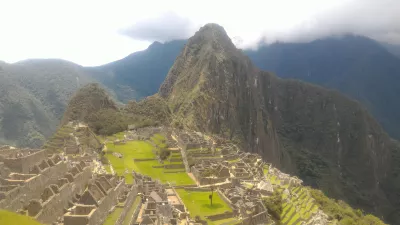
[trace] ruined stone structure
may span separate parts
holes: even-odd
[[[88,187],[82,195],[74,204],[64,215],[64,225],[88,225],[102,224],[107,217],[111,208],[115,206],[118,203],[119,199],[123,199],[123,195],[126,190],[125,180],[122,178],[110,175],[100,175],[94,179],[94,180]]]
[[[159,182],[148,177],[134,172],[135,182],[138,188],[142,193],[142,200],[143,204],[138,207],[141,207],[140,213],[137,218],[135,224],[179,224],[181,219],[186,219],[187,215],[185,207],[182,200],[181,200],[176,192],[173,187],[167,187]]]
[[[48,156],[46,150],[10,149],[0,150],[0,208],[22,213],[30,216],[43,223],[48,224],[61,220],[62,216],[75,196],[81,194],[85,187],[92,177],[92,172],[90,166],[84,162],[72,163],[64,161],[60,155],[56,154]]]

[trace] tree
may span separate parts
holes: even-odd
[[[280,216],[282,212],[282,198],[281,194],[277,191],[275,191],[272,196],[269,197],[264,199],[264,204],[267,208],[270,213],[276,220],[280,221]]]
[[[217,172],[215,169],[216,168],[210,168],[208,169],[204,171],[203,171],[201,175],[204,177],[206,177],[210,178],[216,176]],[[212,205],[213,195],[215,188],[215,187],[214,183],[212,179],[208,179],[209,187],[210,185],[211,194],[209,196],[210,202],[211,207]]]

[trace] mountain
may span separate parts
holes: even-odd
[[[400,165],[400,144],[388,136],[381,127],[361,104],[344,96],[338,92],[296,80],[281,79],[271,73],[258,70],[246,55],[235,47],[223,28],[215,24],[207,24],[191,37],[171,68],[156,97],[164,99],[162,108],[168,108],[170,124],[184,128],[217,134],[241,144],[247,151],[259,153],[266,160],[286,172],[297,175],[308,185],[322,189],[328,196],[348,201],[351,205],[384,217],[389,222],[399,221]]]
[[[357,36],[347,36],[340,38],[330,38],[313,41],[309,43],[301,43],[297,44],[289,43],[277,43],[261,47],[256,51],[247,51],[246,53],[259,68],[274,72],[279,76],[285,78],[293,78],[317,84],[329,88],[336,89],[345,94],[362,102],[378,120],[390,135],[396,138],[400,138],[400,106],[397,99],[400,93],[400,59],[394,56],[378,43],[365,37]]]
[[[27,60],[12,64],[0,62],[0,143],[14,145],[22,147],[38,147],[42,145],[45,139],[55,132],[63,113],[69,99],[78,88],[78,84],[84,84],[95,81],[83,72],[83,67],[66,61],[53,59],[44,59],[42,60]]]
[[[136,127],[140,127],[152,125],[157,125],[159,122],[159,118],[150,120],[147,117],[144,112],[155,115],[157,105],[148,104],[153,107],[151,112],[146,111],[147,107],[138,107],[142,110],[144,110],[143,113],[134,113],[136,114],[129,113],[132,109],[136,109],[136,106],[141,106],[141,103],[131,102],[125,107],[125,105],[118,105],[108,92],[99,83],[90,83],[79,89],[72,97],[67,106],[63,117],[61,121],[61,127],[66,125],[71,122],[75,123],[78,122],[82,122],[88,125],[91,130],[98,135],[111,135],[126,130],[129,125],[135,125]],[[148,99],[153,99],[151,96],[142,101],[148,103]]]
[[[129,100],[136,99],[138,100],[156,93],[164,79],[166,74],[187,40],[176,40],[164,44],[157,42],[155,42],[143,51],[136,52],[122,59],[102,66],[87,68],[94,78],[98,80],[116,93],[118,99],[123,102],[128,102]]]
[[[386,43],[382,43],[380,44],[384,47],[391,53],[399,58],[400,58],[400,45],[390,44]]]
[[[368,38],[359,36],[346,36],[341,38],[326,38],[307,43],[277,43],[261,47],[256,50],[247,50],[243,52],[249,56],[256,66],[264,70],[271,71],[284,78],[294,78],[317,84],[329,88],[338,90],[352,98],[357,99],[365,105],[390,135],[396,138],[400,138],[400,116],[400,106],[397,102],[397,97],[400,93],[400,85],[398,81],[400,74],[400,58],[395,57],[387,51],[396,52],[396,46],[380,44]],[[134,99],[138,100],[144,97],[156,93],[177,56],[184,47],[186,40],[163,43],[154,42],[146,51],[134,53],[123,59],[106,65],[88,69],[93,73],[93,77],[117,93],[118,100],[125,102]]]

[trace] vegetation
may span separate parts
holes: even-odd
[[[134,201],[131,208],[126,215],[124,220],[123,225],[130,225],[131,219],[135,211],[141,200],[141,197],[139,196],[137,196]]]
[[[159,88],[175,59],[182,49],[186,41],[184,40],[178,40],[162,44],[158,42],[155,42],[144,51],[136,52],[120,60],[104,65],[87,69],[93,73],[98,80],[115,92],[118,99],[125,103],[134,99],[140,99],[155,94]]]
[[[267,198],[263,199],[264,205],[267,207],[268,211],[273,218],[277,221],[279,221],[281,220],[282,208],[282,196],[280,192],[276,191],[275,191],[272,196],[271,196]]]
[[[372,225],[382,225],[386,224],[381,221],[381,220],[374,216],[369,214],[365,215],[361,210],[356,210],[352,208],[346,203],[340,200],[335,200],[331,199],[324,195],[322,191],[309,188],[312,197],[316,200],[316,202],[327,215],[332,219],[337,220],[339,224],[348,225],[352,224],[359,225],[365,224]]]
[[[191,217],[199,216],[202,220],[206,220],[205,216],[213,215],[214,214],[223,213],[227,211],[231,211],[230,207],[217,195],[214,196],[214,202],[211,206],[209,203],[209,198],[208,200],[209,192],[201,192],[187,191],[183,189],[178,189],[176,190],[190,213]],[[220,224],[227,221],[206,221],[212,225]]]
[[[78,89],[77,78],[80,84],[85,84],[95,81],[82,71],[78,65],[62,60],[46,59],[48,60],[28,60],[12,64],[0,63],[0,73],[2,74],[0,78],[0,103],[1,107],[0,114],[0,144],[8,144],[21,147],[26,147],[39,148],[45,141],[45,140],[55,132],[69,100],[73,93]]]
[[[32,218],[28,216],[21,215],[13,212],[11,212],[4,210],[0,210],[0,224],[9,225],[15,224],[22,225],[41,225],[41,224]]]
[[[108,216],[103,224],[104,225],[114,225],[116,221],[117,221],[121,214],[123,210],[123,208],[119,207],[115,207],[115,210],[110,214]]]
[[[164,162],[164,164],[160,164],[155,158],[156,156],[152,150],[152,146],[150,143],[142,141],[130,141],[125,144],[119,145],[115,145],[111,143],[107,143],[107,151],[105,155],[108,159],[113,167],[115,172],[120,175],[125,175],[126,177],[130,177],[131,171],[134,170],[138,172],[149,176],[154,179],[158,179],[162,182],[166,183],[167,182],[175,183],[177,185],[181,185],[194,184],[194,181],[188,176],[186,172],[181,172],[185,169],[173,169],[155,168],[152,166],[161,166],[171,164],[183,164],[181,163],[174,163]],[[121,158],[115,157],[112,153],[114,152],[122,153],[123,157]],[[153,160],[140,162],[136,162],[132,159],[155,159]],[[175,171],[182,171],[177,173],[164,173],[167,172],[173,172]],[[128,171],[128,173],[124,172]]]
[[[87,149],[95,149],[99,150],[103,147],[98,136],[92,132],[90,128],[86,127],[82,127],[78,129],[75,129],[74,125],[67,124],[60,127],[54,135],[47,141],[43,147],[48,150],[54,152],[58,152],[62,151],[65,146],[71,142],[76,143],[75,137],[77,137],[81,145],[82,150],[84,151]]]

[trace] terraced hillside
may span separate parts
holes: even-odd
[[[78,124],[74,125],[72,122],[68,124],[64,125],[58,129],[56,133],[46,142],[43,148],[48,150],[52,152],[59,152],[64,151],[65,148],[71,149],[71,151],[78,148],[81,153],[94,150],[100,150],[102,147],[102,145],[99,138],[92,132],[90,128],[83,124]]]

